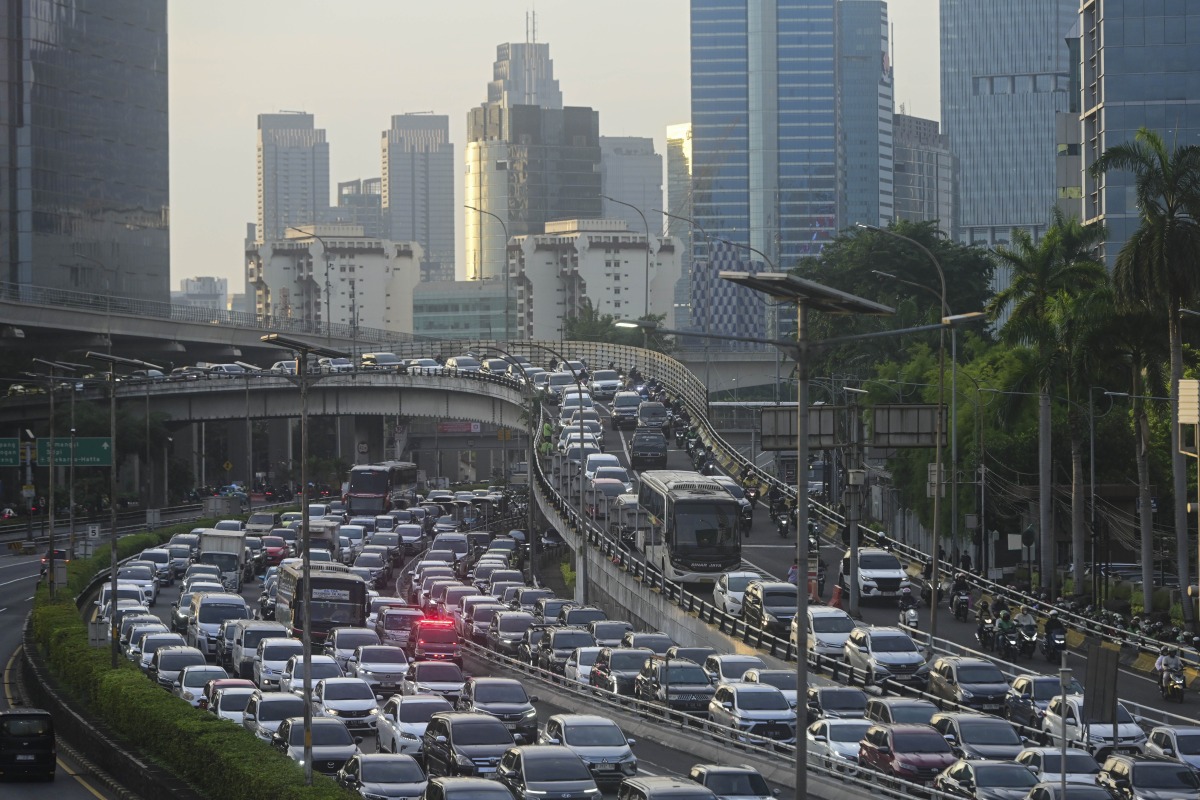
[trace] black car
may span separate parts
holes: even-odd
[[[646,702],[666,706],[672,710],[707,717],[709,705],[715,690],[703,668],[693,662],[668,660],[664,656],[650,655],[644,661],[642,667],[634,681],[634,696]]]
[[[1011,724],[994,716],[970,712],[935,714],[930,722],[949,743],[959,757],[969,759],[987,759],[1012,761],[1029,742],[1020,738]]]
[[[1152,799],[1193,800],[1200,797],[1200,780],[1190,766],[1173,759],[1158,756],[1122,753],[1110,755],[1104,762],[1095,782],[1110,792],[1114,797],[1130,800]]]
[[[545,670],[562,675],[566,660],[576,648],[595,646],[595,640],[589,632],[582,628],[566,626],[550,627],[538,643],[537,658],[537,666]]]
[[[650,652],[641,648],[605,647],[599,651],[589,675],[589,682],[591,686],[626,696],[633,696],[635,680]]]
[[[1033,729],[1040,729],[1042,717],[1051,700],[1063,693],[1061,682],[1057,676],[1049,675],[1028,674],[1021,675],[1014,679],[1004,698],[1001,714],[1014,724]],[[1081,694],[1084,689],[1075,681],[1069,694]]]
[[[536,746],[513,747],[505,752],[499,764],[496,779],[508,788],[517,800],[571,800],[575,798],[599,796],[599,791],[589,768],[578,755],[566,747]]]
[[[456,710],[488,714],[500,720],[518,742],[531,743],[536,742],[538,726],[537,712],[533,705],[537,700],[537,696],[529,696],[520,682],[516,679],[492,677],[474,677],[468,679],[456,704]]]
[[[837,718],[864,718],[868,699],[865,691],[852,687],[830,686],[810,686],[807,690],[807,720],[810,724],[820,719]]]
[[[526,633],[537,622],[530,612],[511,610],[497,612],[492,618],[487,633],[486,646],[494,652],[516,658],[519,654],[519,650]]]
[[[665,436],[659,429],[639,428],[634,432],[629,445],[630,465],[634,470],[649,469],[664,469],[667,465],[667,441]]]
[[[953,704],[989,713],[999,713],[1005,704],[1005,696],[1009,689],[1008,682],[998,667],[992,662],[979,658],[953,656],[937,658],[929,669],[928,694]]]
[[[455,712],[444,712],[432,715],[422,737],[422,745],[427,773],[431,778],[435,776],[490,776],[495,772],[501,756],[511,747],[515,746],[515,738],[500,720],[488,714]]]

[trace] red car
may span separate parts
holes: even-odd
[[[264,562],[266,566],[278,566],[283,559],[290,557],[291,552],[287,541],[281,537],[277,536],[264,536],[262,539]]]
[[[919,784],[931,784],[940,772],[958,760],[947,741],[935,728],[927,724],[878,724],[869,728],[859,744],[859,762],[863,768],[876,771],[892,779],[898,779]]]

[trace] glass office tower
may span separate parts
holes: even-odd
[[[169,301],[168,65],[166,0],[28,0],[7,3],[0,25],[6,67],[0,79],[4,85],[3,144],[0,149],[0,279],[23,290],[50,288]]]

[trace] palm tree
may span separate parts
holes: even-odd
[[[1062,351],[1058,344],[1060,333],[1054,309],[1074,297],[1101,285],[1105,278],[1105,269],[1088,254],[1101,234],[1073,220],[1066,220],[1060,210],[1054,209],[1051,225],[1038,244],[1026,230],[1013,230],[1013,246],[998,248],[995,253],[998,264],[1011,272],[1008,286],[997,293],[986,307],[993,321],[1008,315],[1000,332],[1001,339],[1011,344],[1028,346],[1034,354],[1031,365],[1038,388],[1039,450],[1039,517],[1041,586],[1053,592],[1055,553],[1051,516],[1051,404],[1052,386],[1061,366]]]
[[[1141,303],[1161,316],[1166,314],[1170,347],[1169,389],[1172,425],[1176,425],[1179,417],[1179,385],[1183,372],[1182,338],[1180,327],[1180,308],[1200,293],[1200,177],[1200,146],[1190,145],[1168,149],[1159,134],[1142,127],[1132,141],[1108,148],[1091,167],[1092,175],[1099,176],[1114,170],[1134,173],[1135,192],[1141,223],[1117,254],[1113,280],[1119,302],[1131,306]],[[1187,467],[1183,454],[1172,446],[1171,455],[1176,546],[1180,585],[1189,585],[1188,526],[1186,503]],[[1194,617],[1191,603],[1183,603],[1185,621]]]

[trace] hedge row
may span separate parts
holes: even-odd
[[[208,796],[225,800],[261,800],[265,798],[295,798],[299,800],[342,800],[354,796],[323,775],[314,775],[314,785],[304,786],[303,771],[288,758],[243,729],[194,708],[149,682],[133,664],[122,658],[117,670],[112,670],[110,649],[89,647],[87,627],[78,609],[63,594],[51,602],[45,587],[39,587],[32,616],[33,634],[50,670],[66,690],[140,752],[170,770]],[[96,573],[109,565],[109,550],[105,546],[88,559],[77,559],[68,566],[68,585],[72,595],[81,592]],[[119,539],[118,559],[168,540],[173,533],[196,526],[188,525]],[[90,604],[82,613],[91,614]]]

